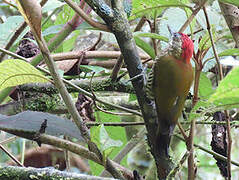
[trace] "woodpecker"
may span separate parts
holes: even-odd
[[[165,157],[169,157],[168,153],[171,136],[183,109],[185,101],[187,97],[188,93],[193,81],[194,74],[190,60],[193,54],[194,46],[192,41],[187,35],[180,32],[172,32],[169,27],[169,31],[171,35],[171,42],[169,43],[169,47],[164,50],[157,56],[155,60],[151,71],[148,76],[147,81],[146,88],[146,92],[149,98],[155,101],[156,108],[158,119],[158,129],[156,133],[156,141],[158,150],[161,156]]]

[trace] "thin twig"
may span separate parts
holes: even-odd
[[[201,29],[199,29],[197,30],[192,33],[187,34],[188,36],[192,36],[192,34],[196,34],[204,30],[202,27]]]
[[[1,145],[3,145],[13,141],[17,139],[19,137],[15,136],[12,136],[14,137],[11,137],[0,142]]]
[[[97,40],[91,47],[87,48],[87,51],[93,51],[97,48],[96,47],[100,42],[102,38],[102,34],[100,31],[99,36]]]
[[[169,174],[167,177],[167,180],[170,180],[174,178],[177,172],[181,169],[184,162],[185,162],[189,155],[189,153],[187,150],[183,156],[180,161],[175,167]]]
[[[88,126],[88,127],[101,125],[102,123],[105,126],[119,126],[123,127],[128,126],[145,125],[145,123],[143,122],[118,122],[120,123],[112,122],[89,122],[85,124]],[[220,121],[221,122],[215,121],[196,121],[195,124],[198,125],[224,125],[228,122],[224,122]],[[183,131],[185,134],[182,133],[182,131],[179,132],[185,137],[183,138],[187,140],[188,137],[187,136],[185,132],[186,131]],[[185,122],[181,122],[180,127],[181,125],[182,124],[191,124],[191,122],[187,121]],[[231,125],[235,125],[236,121],[229,122],[231,123]]]
[[[156,17],[154,17],[154,19],[153,23],[148,19],[145,20],[148,22],[150,29],[151,33],[155,33],[156,29],[155,31],[156,21]],[[156,39],[152,38],[151,39],[153,46],[156,57],[158,53],[158,51]]]
[[[1,0],[10,6],[16,9],[18,9],[16,5],[12,4],[13,3],[6,1],[8,0]]]
[[[207,1],[208,0],[203,0],[205,1],[201,3],[200,6],[193,10],[191,15],[186,21],[180,29],[179,32],[184,32],[187,27],[192,21],[197,14],[200,10],[205,4]]]
[[[231,157],[232,141],[231,134],[230,117],[228,111],[225,110],[227,126],[227,139],[228,143],[227,152],[227,164],[228,176],[228,180],[232,179],[231,178]],[[216,50],[215,45],[213,38],[212,31],[211,33],[211,28],[207,12],[206,8],[204,5],[203,9],[207,25],[207,28],[209,35],[213,50],[215,58],[217,63],[219,74],[220,80],[224,79],[223,78],[223,76],[222,65],[220,63],[218,55]]]
[[[130,126],[145,125],[145,123],[143,122],[87,122],[86,125],[87,126],[89,127],[102,125],[103,124],[105,126],[117,126],[121,127]]]
[[[188,169],[188,178],[189,180],[193,180],[195,177],[195,168],[197,168],[193,166],[195,166],[194,159],[194,148],[193,144],[195,132],[196,119],[193,119],[191,122],[190,130],[188,140],[186,144],[187,144],[187,149],[189,152],[190,153],[188,159],[188,167],[191,167],[189,168]],[[196,63],[195,64],[195,69],[194,86],[192,104],[193,108],[194,107],[198,100],[198,98],[199,84],[201,71],[200,64],[201,59],[199,57],[197,61],[195,58],[195,62],[198,62]]]
[[[69,173],[71,165],[70,163],[70,159],[69,155],[70,155],[68,150],[64,149],[64,156],[66,167],[66,171],[68,171]],[[64,139],[68,141],[69,141],[68,137],[66,136],[64,136]]]
[[[134,30],[134,32],[139,31],[140,31],[143,26],[144,25],[146,21],[146,17],[144,16],[142,16],[140,20],[136,26]]]
[[[220,63],[218,55],[216,50],[215,45],[213,38],[212,31],[211,33],[211,28],[208,16],[207,11],[205,7],[203,7],[203,9],[207,25],[207,28],[209,35],[212,46],[212,47],[216,61],[218,68],[220,80],[224,79],[223,78],[223,74],[222,67]]]
[[[194,155],[194,149],[193,142],[195,131],[195,120],[192,120],[191,124],[190,129],[189,135],[187,143],[187,148],[189,152],[188,161],[188,180],[194,180],[195,178],[195,170]]]
[[[114,66],[110,77],[112,80],[112,81],[116,81],[117,79],[118,74],[123,64],[123,55],[121,54],[118,58]]]
[[[180,131],[180,132],[184,138],[186,142],[188,139],[188,137],[180,122],[177,122],[177,125]]]
[[[17,164],[22,167],[24,167],[24,166],[19,160],[18,162],[18,158],[17,160],[7,149],[6,150],[2,144],[0,144],[0,149],[2,149],[13,161]]]

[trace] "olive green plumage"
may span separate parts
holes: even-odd
[[[192,56],[193,48],[193,44],[191,40],[185,35],[181,33],[177,33],[173,38],[170,47],[160,54],[156,59],[152,68],[152,70],[149,74],[146,87],[146,91],[149,97],[155,100],[156,107],[158,118],[158,126],[157,137],[156,139],[158,144],[159,152],[168,157],[168,149],[170,141],[171,135],[184,107],[184,104],[188,94],[191,85],[193,81],[193,70],[191,65],[190,60]]]

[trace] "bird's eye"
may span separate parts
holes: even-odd
[[[174,32],[173,37],[178,38],[180,38],[181,35],[179,33],[175,33]]]
[[[176,41],[180,41],[180,39],[181,35],[178,33],[173,33],[173,40]]]

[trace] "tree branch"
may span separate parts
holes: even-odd
[[[73,52],[68,52],[62,53],[52,54],[53,59],[56,61],[66,60],[71,59],[79,59],[80,57],[84,56],[84,59],[99,58],[110,58],[114,59],[118,58],[121,54],[121,52],[119,51],[71,51]],[[151,58],[148,55],[141,53],[140,52],[140,57],[145,60]]]
[[[127,17],[125,13],[116,9],[112,10],[104,1],[100,0],[96,1],[97,0],[85,0],[97,14],[103,19],[114,34],[117,40],[130,76],[132,78],[143,73],[143,68],[136,46],[129,24],[126,17]],[[148,99],[144,90],[144,86],[145,82],[144,80],[144,76],[138,76],[140,77],[132,81],[133,86],[136,92],[136,94],[144,119],[148,133],[147,134],[149,144],[151,152],[154,157],[156,163],[159,178],[163,178],[159,174],[163,172],[160,171],[170,171],[172,167],[172,163],[170,158],[163,158],[159,156],[159,154],[155,139],[157,130],[157,114],[155,108],[154,102]]]
[[[73,173],[69,173],[64,171],[60,171],[52,167],[42,168],[35,168],[29,167],[25,168],[23,167],[10,166],[6,167],[0,168],[0,178],[3,179],[29,179],[29,177],[34,177],[34,179],[45,179],[43,180],[49,179],[53,179],[58,180],[62,179],[73,180],[77,179],[86,180],[90,179],[91,180],[97,180],[100,178],[99,177],[82,174]],[[113,180],[113,178],[105,178],[101,177],[100,179],[103,180]],[[44,178],[43,176],[44,173]]]

